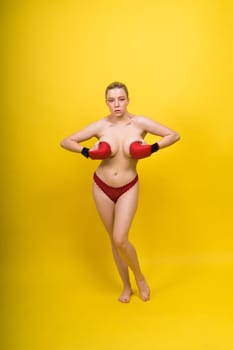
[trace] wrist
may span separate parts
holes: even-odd
[[[151,145],[151,151],[152,153],[157,152],[160,148],[159,144],[157,142]]]
[[[81,153],[84,157],[88,158],[89,156],[89,148],[83,147],[81,151]]]

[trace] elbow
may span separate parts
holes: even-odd
[[[180,135],[176,133],[175,136],[175,138],[176,142],[180,140],[181,139]]]
[[[63,140],[60,142],[60,146],[63,148],[66,148],[66,144],[65,140]]]
[[[179,141],[180,139],[180,135],[179,134],[175,132],[173,135],[174,141],[175,142]]]

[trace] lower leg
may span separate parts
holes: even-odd
[[[114,260],[123,283],[123,289],[122,293],[119,297],[119,301],[124,302],[129,302],[131,296],[133,292],[132,291],[131,283],[130,282],[128,266],[122,258],[119,253],[117,249],[112,242],[112,249]]]
[[[136,251],[134,247],[128,240],[128,235],[133,218],[135,214],[137,208],[138,198],[138,190],[139,188],[138,183],[127,191],[119,198],[115,206],[114,216],[113,233],[112,237],[115,245],[121,257],[127,265],[133,271],[140,294],[143,300],[149,300],[150,291],[145,279],[141,271]]]
[[[133,271],[138,288],[142,299],[145,301],[149,300],[150,296],[150,290],[145,278],[142,273],[137,255],[136,251],[134,247],[129,241],[125,241],[124,243],[119,246],[118,245],[118,250],[121,256],[126,263],[131,269]]]

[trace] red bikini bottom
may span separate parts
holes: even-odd
[[[110,186],[105,183],[94,173],[94,177],[93,177],[95,182],[98,186],[112,201],[116,203],[119,197],[122,195],[132,187],[138,182],[138,175],[130,182],[125,185],[118,187],[114,187]]]

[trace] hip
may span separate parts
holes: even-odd
[[[96,169],[96,175],[103,181],[108,185],[114,187],[120,187],[125,185],[129,183],[135,179],[138,175],[136,170],[135,168],[131,168],[126,170],[118,169],[111,169],[102,168],[101,166]]]

